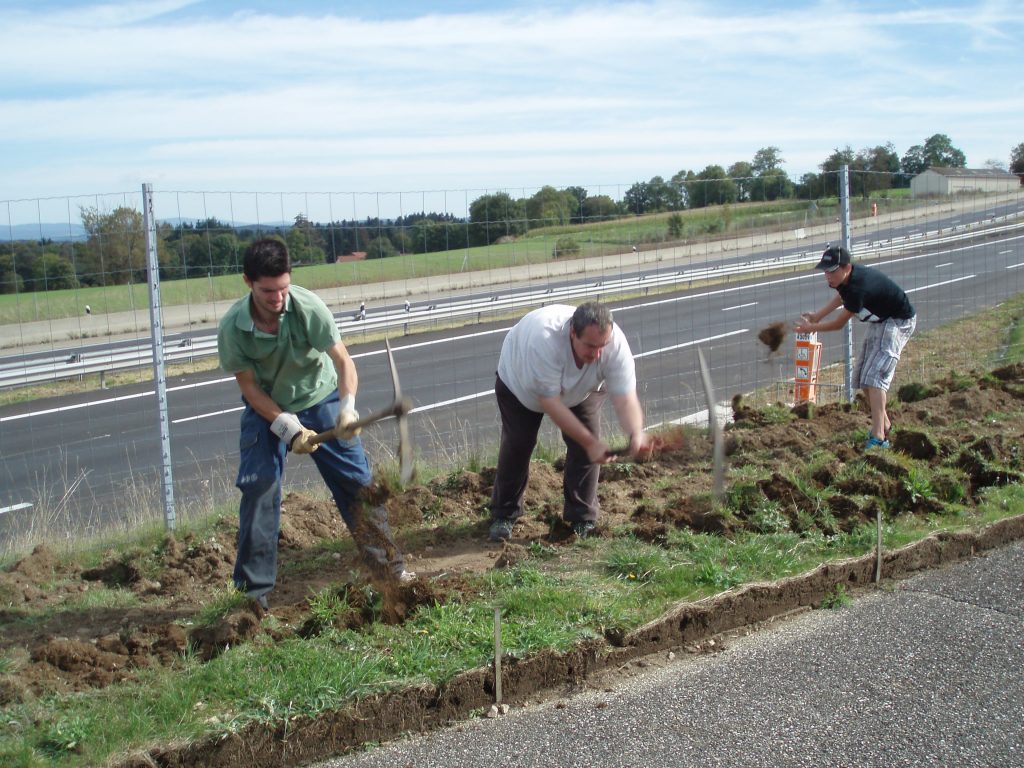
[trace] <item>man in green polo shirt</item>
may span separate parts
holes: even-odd
[[[291,284],[288,246],[274,237],[255,241],[244,254],[243,274],[251,293],[234,304],[221,319],[218,330],[218,350],[221,367],[236,377],[245,405],[241,419],[240,464],[236,485],[242,493],[236,563],[233,576],[236,587],[267,609],[266,594],[273,589],[276,579],[282,479],[286,452],[311,455],[356,543],[373,579],[408,581],[415,577],[404,568],[404,559],[392,536],[383,504],[372,508],[362,502],[361,492],[371,482],[372,473],[357,430],[348,427],[359,418],[354,406],[358,383],[356,367],[342,340],[331,312],[315,293]],[[308,441],[313,435],[335,427],[337,436],[316,446]]]

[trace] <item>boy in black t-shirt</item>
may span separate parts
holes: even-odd
[[[837,291],[836,295],[817,312],[801,314],[801,322],[793,329],[798,333],[839,330],[854,316],[869,324],[854,374],[854,386],[863,389],[871,409],[871,433],[864,449],[891,447],[888,438],[891,422],[886,410],[887,396],[901,352],[916,328],[916,314],[904,291],[882,272],[864,265],[852,265],[849,250],[840,246],[830,246],[824,253],[815,268],[823,270],[829,286]],[[823,320],[837,309],[841,310],[830,321]]]

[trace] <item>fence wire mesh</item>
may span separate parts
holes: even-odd
[[[706,416],[696,349],[704,349],[720,402],[739,394],[785,403],[793,399],[792,334],[774,355],[756,338],[760,329],[779,320],[789,329],[802,312],[819,308],[833,295],[813,267],[825,246],[842,240],[838,174],[822,174],[814,183],[772,190],[752,179],[691,180],[680,184],[612,185],[591,189],[444,190],[384,193],[154,192],[173,474],[180,516],[232,499],[241,405],[237,385],[216,368],[216,325],[227,309],[247,292],[240,272],[241,256],[253,238],[273,234],[286,240],[294,261],[293,283],[315,290],[333,311],[360,372],[359,410],[382,407],[391,393],[381,341],[391,337],[404,390],[414,400],[414,440],[420,464],[441,470],[492,463],[500,430],[493,394],[494,374],[503,334],[525,312],[545,304],[598,299],[610,305],[636,356],[641,403],[652,426]],[[126,192],[0,202],[0,396],[0,530],[9,543],[132,529],[161,519],[159,440],[153,382],[142,194]],[[853,172],[850,179],[850,239],[854,260],[879,267],[907,291],[919,315],[918,334],[944,327],[1013,299],[1024,289],[1024,196],[1019,185],[984,186],[915,194],[902,176]],[[952,334],[942,359],[913,358],[899,368],[898,382],[970,366],[972,339]],[[819,399],[842,398],[842,334],[824,334]],[[364,435],[371,457],[383,468],[393,459],[393,430],[385,422]],[[316,486],[310,462],[289,456],[286,487]]]

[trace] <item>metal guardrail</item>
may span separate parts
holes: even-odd
[[[652,288],[676,287],[724,277],[747,276],[774,270],[800,267],[815,263],[821,255],[816,251],[731,264],[725,264],[688,270],[684,269],[583,282],[556,288],[532,289],[494,295],[487,299],[457,299],[407,311],[400,309],[366,314],[364,319],[356,319],[351,312],[336,314],[336,321],[345,333],[401,329],[405,334],[413,327],[475,317],[478,322],[486,315],[495,315],[519,309],[598,294],[606,296],[648,291]],[[102,374],[152,365],[152,346],[148,341],[133,345],[87,353],[71,349],[65,350],[46,360],[0,362],[0,388],[21,386],[95,374]],[[958,241],[969,232],[985,226],[988,232],[997,233],[1022,228],[1021,212],[949,227],[882,240],[867,241],[854,247],[854,254],[861,258],[876,257],[926,241],[931,245]],[[188,361],[216,354],[216,334],[192,337],[164,345],[166,362]]]
[[[816,261],[819,256],[805,253],[794,256],[688,270],[673,270],[664,274],[644,275],[582,282],[567,286],[496,294],[487,299],[467,299],[442,302],[408,312],[403,309],[367,314],[364,319],[355,319],[350,311],[336,315],[336,321],[346,334],[401,329],[405,334],[411,327],[472,318],[479,322],[487,315],[496,315],[523,308],[598,294],[607,296],[700,282],[710,279],[755,273]],[[152,345],[146,341],[133,345],[92,352],[68,349],[46,360],[0,362],[0,388],[23,386],[44,382],[142,367],[152,364]],[[192,337],[164,346],[166,362],[182,362],[216,354],[216,334]]]

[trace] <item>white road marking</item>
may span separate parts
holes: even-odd
[[[635,355],[633,359],[637,359],[674,350],[740,334],[748,333],[750,329],[742,329],[700,339],[693,340],[679,344]]]
[[[460,397],[440,402],[413,408],[409,413],[417,413],[427,411],[446,406],[475,399],[494,394],[493,388],[483,391]]]
[[[27,503],[23,502],[9,506],[0,508],[0,514],[33,507],[33,503]]]
[[[753,306],[757,306],[758,302],[752,302],[728,307],[724,307],[721,311],[726,312],[731,311],[737,309],[745,308]]]
[[[918,287],[916,288],[906,290],[905,293],[912,293],[918,291],[950,284],[966,280],[976,278],[975,274],[970,275],[941,282]]]
[[[171,421],[172,424],[176,424],[208,418],[244,410],[244,406],[238,406],[238,407],[227,409],[176,419]]]
[[[154,392],[142,392],[131,395],[128,395],[100,400],[87,402],[26,413],[12,416],[0,417],[0,423],[11,421],[42,415],[65,412],[82,408],[105,404],[114,403],[145,397],[153,396]]]

